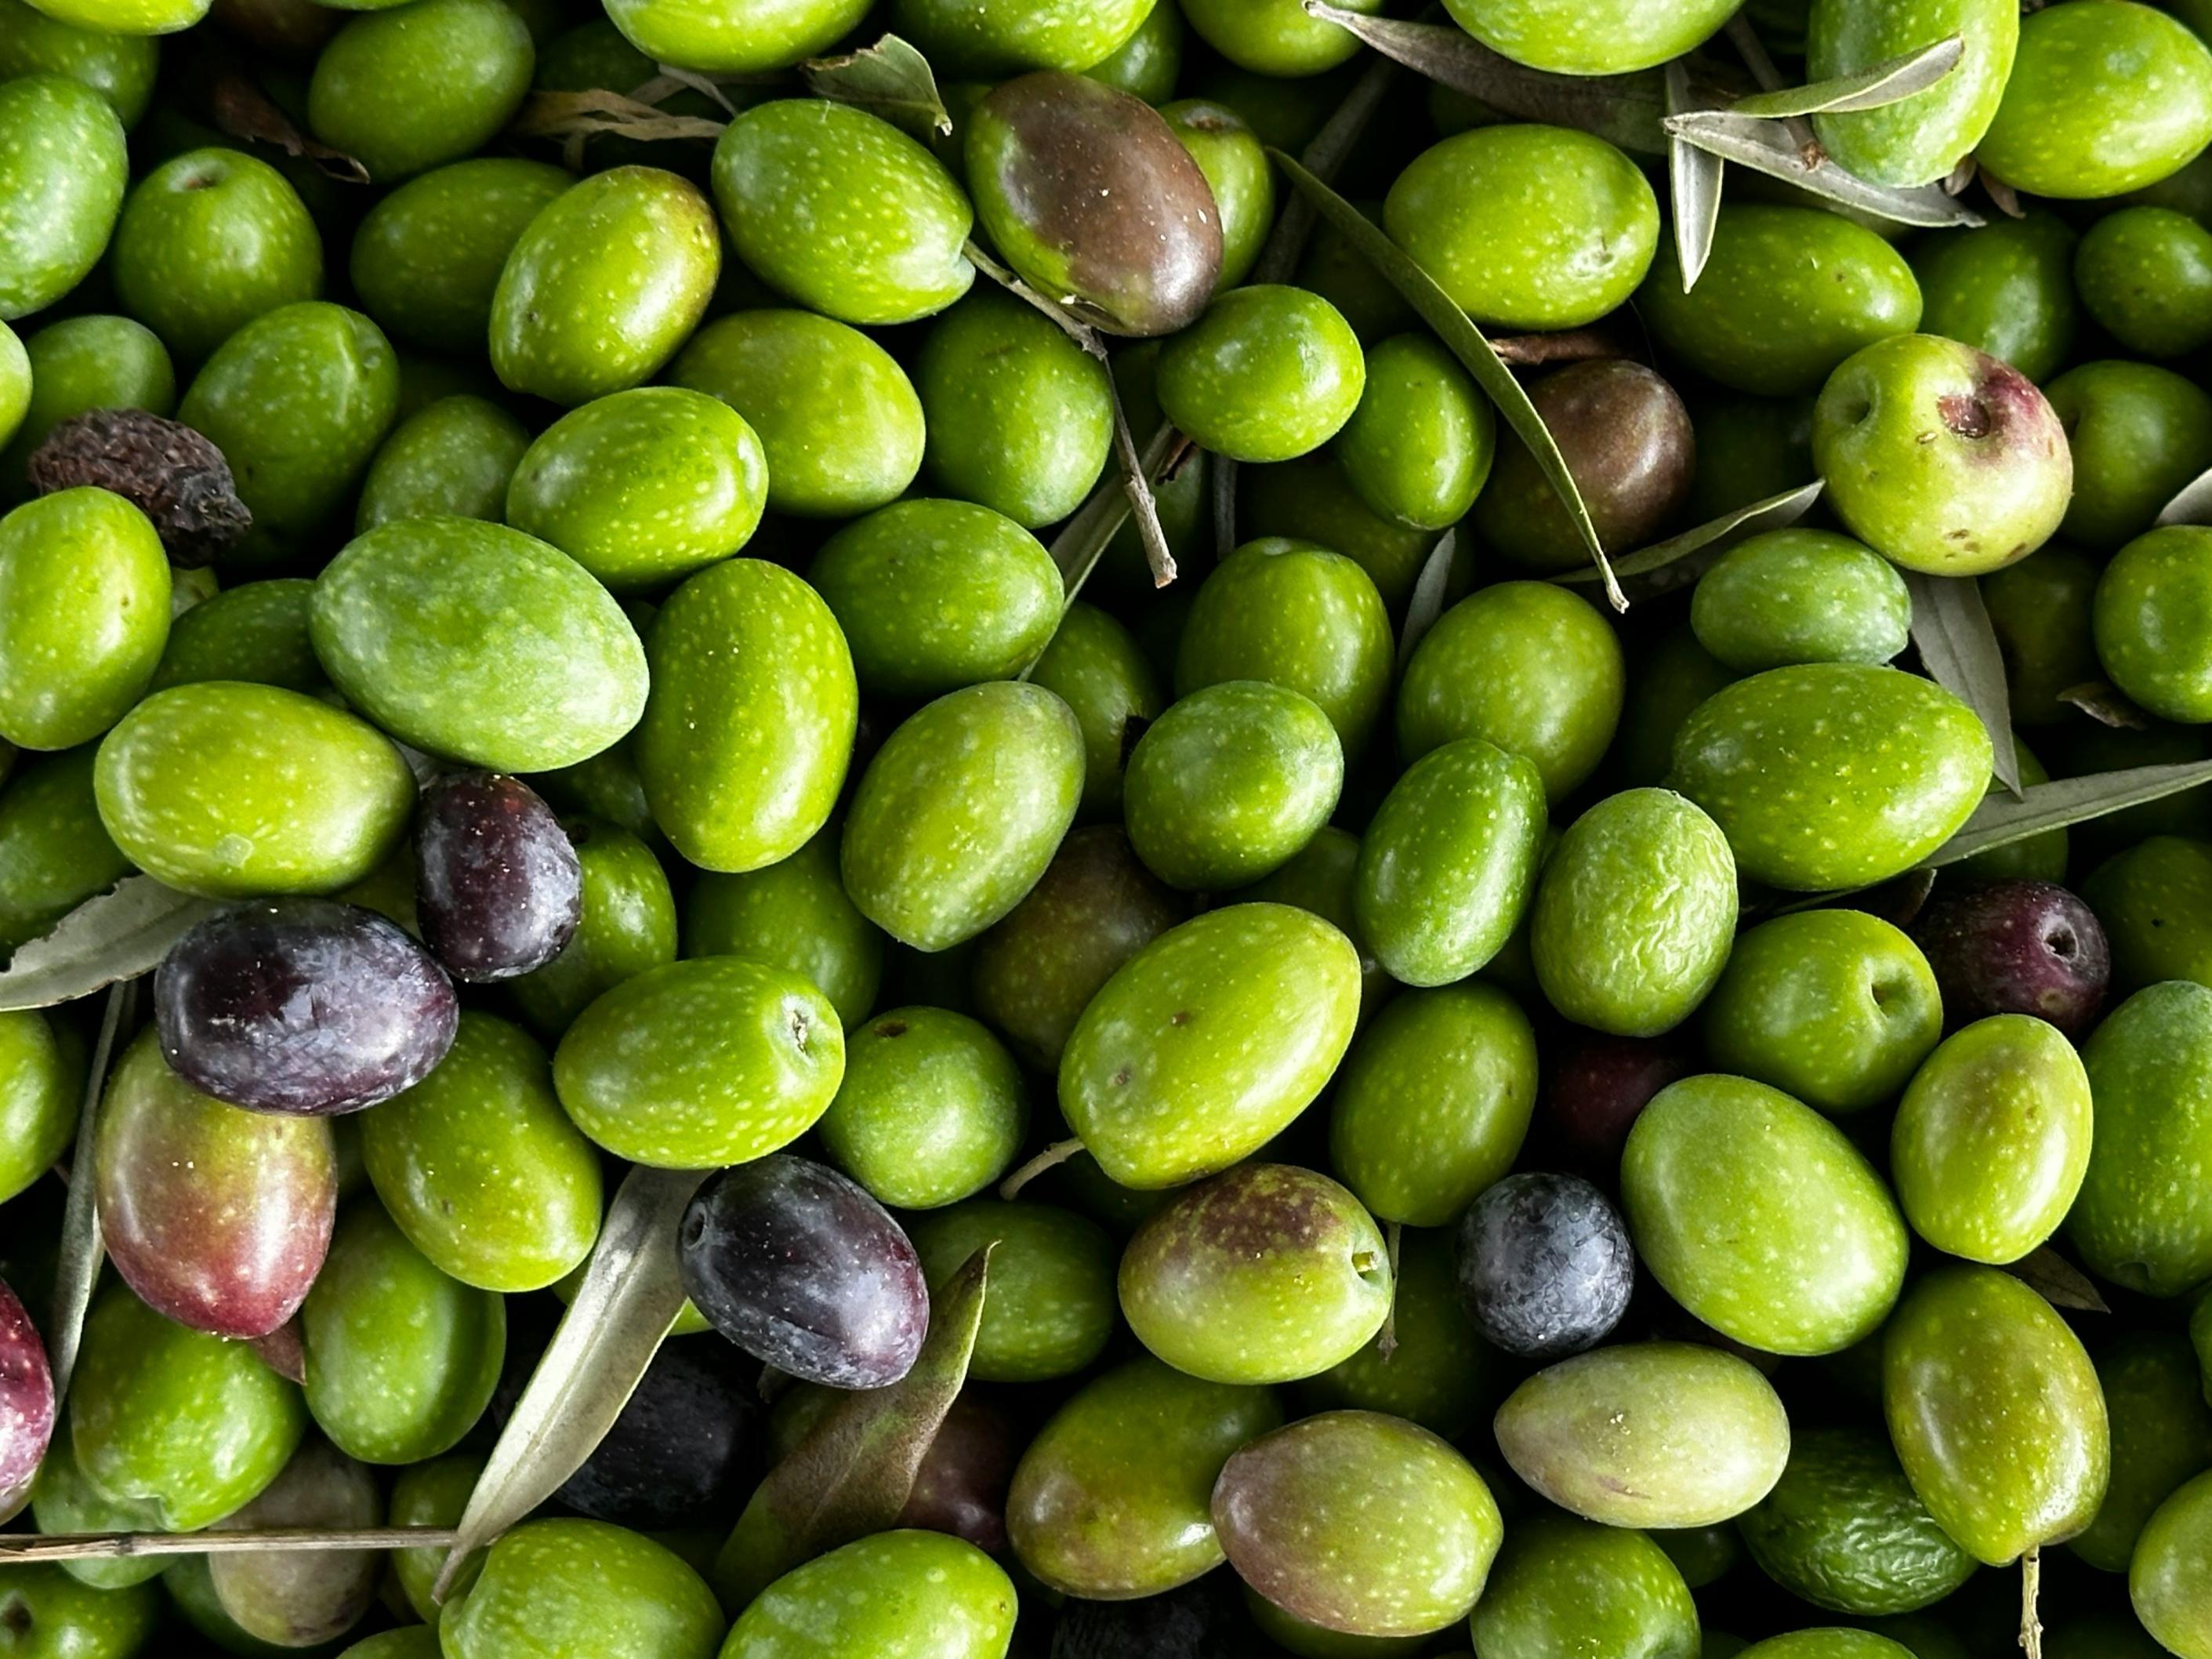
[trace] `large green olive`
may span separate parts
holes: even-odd
[[[2095,1109],[2095,1131],[2086,1176],[2067,1222],[2067,1234],[2093,1272],[2127,1288],[2160,1296],[2177,1296],[2212,1276],[2212,1188],[2189,1174],[2212,1157],[2212,990],[2189,981],[2172,981],[2140,990],[2114,1010],[2092,1034],[2083,1054]]]
[[[170,569],[159,537],[143,512],[103,489],[69,489],[22,505],[0,520],[0,737],[27,749],[58,750],[95,739],[123,716],[148,686],[167,639],[171,598]]]

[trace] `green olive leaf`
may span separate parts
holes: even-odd
[[[1993,769],[1999,781],[2017,798],[2021,793],[2021,771],[2010,721],[2008,684],[2002,653],[1976,580],[1971,577],[1942,577],[1911,571],[1904,573],[1911,600],[1911,636],[1929,676],[1972,708],[1988,732],[1993,749]]]
[[[1401,676],[1419,642],[1443,614],[1455,552],[1456,526],[1445,531],[1422,565],[1412,592],[1399,643],[1396,668]]]
[[[539,91],[531,94],[508,131],[516,137],[565,140],[600,133],[613,133],[640,141],[679,139],[716,140],[726,124],[701,117],[672,115],[628,96],[602,88],[568,92]]]
[[[913,1369],[898,1383],[848,1394],[757,1488],[714,1565],[713,1582],[726,1609],[741,1609],[782,1573],[846,1542],[892,1527],[911,1495],[921,1464],[965,1382],[983,1307],[992,1245],[972,1255],[933,1295],[929,1331]]]
[[[2157,528],[2178,525],[2205,525],[2212,522],[2212,470],[2209,470],[2193,479],[2172,498],[2160,512],[2154,522]]]
[[[1822,494],[1824,482],[1815,480],[1800,488],[1741,507],[1662,542],[1653,544],[1614,562],[1613,571],[1624,587],[1647,599],[1693,583],[1732,546],[1755,535],[1788,527],[1801,520]],[[1575,570],[1549,579],[1563,585],[1579,585],[1599,580],[1595,570]]]
[[[1992,849],[2161,799],[2212,781],[2212,760],[2139,767],[2026,786],[2017,799],[1995,794],[1986,798],[1958,832],[1923,864],[1937,869]]]
[[[2112,1310],[2089,1278],[2046,1244],[2021,1260],[2005,1265],[2003,1269],[2037,1291],[2056,1308],[2106,1313]]]
[[[1757,94],[1738,100],[1729,106],[1735,114],[1767,118],[1863,112],[1886,107],[1929,89],[1954,73],[1964,57],[1963,37],[1954,34],[1919,50],[1888,59],[1863,70],[1801,87]]]
[[[809,89],[819,96],[866,109],[926,142],[933,135],[950,137],[955,127],[941,97],[931,67],[921,52],[897,35],[886,33],[873,46],[846,55],[811,60],[800,66]]]
[[[125,979],[110,988],[96,1042],[88,1065],[71,1160],[73,1175],[65,1205],[46,1343],[53,1387],[55,1418],[58,1421],[79,1352],[84,1321],[99,1278],[104,1254],[93,1171],[94,1140],[106,1079],[125,1028],[134,1020],[137,1000],[137,981]]]
[[[1522,386],[1469,318],[1413,258],[1349,203],[1287,154],[1270,148],[1269,153],[1291,182],[1415,310],[1473,376],[1528,450],[1554,490],[1588,550],[1616,611],[1628,606],[1580,492],[1557,445]]]
[[[685,1208],[707,1173],[636,1167],[627,1175],[611,1206],[580,1285],[495,1443],[467,1504],[433,1593],[441,1601],[467,1558],[521,1520],[579,1469],[614,1424],[650,1364],[686,1300],[678,1270],[678,1231]]]
[[[1677,137],[1668,138],[1668,175],[1676,247],[1685,294],[1693,289],[1709,259],[1717,228],[1723,183],[1724,161]],[[1685,65],[1678,60],[1668,63],[1664,69],[1668,113],[1677,114],[1707,105],[1700,104]]]
[[[144,875],[132,875],[80,904],[46,933],[20,946],[0,976],[0,1011],[46,1007],[77,999],[153,970],[183,933],[219,908],[216,902],[184,894]]]
[[[1709,153],[1796,185],[1826,200],[1899,223],[1926,228],[1978,227],[1985,221],[1948,194],[1940,184],[1906,189],[1875,185],[1847,172],[1815,147],[1804,147],[1782,121],[1725,111],[1693,111],[1665,118],[1663,131]]]
[[[1406,21],[1347,11],[1322,0],[1303,0],[1307,15],[1345,28],[1383,56],[1445,87],[1478,100],[1505,115],[1590,132],[1623,149],[1653,155],[1665,154],[1668,142],[1660,125],[1667,108],[1662,78],[1656,70],[1612,76],[1574,76],[1531,69],[1493,52],[1454,25]]]

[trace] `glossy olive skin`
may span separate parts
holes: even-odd
[[[913,1218],[912,1239],[931,1285],[939,1287],[979,1249],[992,1245],[989,1281],[969,1376],[984,1382],[1035,1382],[1078,1374],[1096,1360],[1116,1333],[1114,1245],[1103,1230],[1087,1218],[1048,1205],[983,1198]]]
[[[2158,365],[2118,360],[2080,363],[2050,383],[2050,400],[2062,423],[2075,464],[2075,490],[2060,528],[2064,538],[2094,553],[2109,553],[2152,529],[2154,518],[2170,498],[2212,462],[2212,397],[2189,378]]]
[[[2212,659],[2197,641],[2212,609],[2212,532],[2193,526],[2178,525],[2152,531],[2122,547],[2097,581],[2092,623],[2099,659],[2113,683],[2136,704],[2155,715],[2180,722],[2198,723],[2212,714]]]
[[[100,823],[94,781],[95,750],[89,747],[41,759],[23,767],[0,799],[0,945],[13,948],[46,932],[76,907],[129,872],[131,866]]]
[[[530,434],[514,416],[487,399],[465,393],[440,398],[400,422],[371,461],[356,510],[356,530],[363,532],[392,519],[447,515],[499,521],[514,470],[530,447]]]
[[[1850,538],[1823,531],[1792,528],[1752,537],[1731,549],[1698,580],[1692,597],[1692,625],[1701,644],[1727,667],[1746,674],[1807,661],[1887,663],[1904,651],[1909,641],[1911,597],[1897,568]]]
[[[902,1529],[870,1535],[796,1568],[772,1583],[741,1613],[721,1650],[723,1659],[799,1659],[823,1651],[927,1653],[935,1659],[989,1659],[1006,1651],[1013,1630],[1018,1594],[1005,1571],[976,1546],[936,1532]]]
[[[246,582],[204,599],[172,622],[168,642],[148,690],[157,692],[176,685],[212,680],[236,680],[308,693],[322,688],[326,679],[313,652],[308,628],[313,583],[302,578],[275,578]]]
[[[71,1143],[79,1114],[84,1060],[82,1042],[66,1025],[58,1025],[40,1010],[20,1010],[0,1014],[0,1203],[20,1194],[44,1176]]]
[[[2083,884],[2082,894],[2100,920],[2108,944],[2112,978],[2123,988],[2136,988],[2168,980],[2207,980],[2198,965],[2207,941],[2194,921],[2197,897],[2212,870],[2205,843],[2191,837],[2154,834],[2100,865]]]
[[[1126,751],[1131,738],[1160,714],[1168,702],[1157,673],[1129,629],[1104,611],[1079,600],[1066,603],[1049,641],[1028,672],[1030,682],[1060,696],[1075,715],[1085,736],[1085,781],[1078,817],[1091,821],[1116,813],[1121,803]]]
[[[24,1654],[67,1656],[67,1659],[126,1659],[149,1649],[162,1622],[163,1603],[155,1589],[142,1584],[112,1589],[93,1589],[56,1565],[18,1565],[0,1583],[0,1615]]]
[[[544,801],[520,780],[496,773],[452,773],[433,780],[422,793],[416,839],[416,905],[423,940],[452,975],[471,982],[505,980],[542,968],[569,944],[580,922],[582,901],[581,865],[566,832]]]
[[[1049,1588],[1091,1600],[1118,1601],[1161,1594],[1209,1571],[1224,1559],[1210,1504],[1221,1468],[1238,1448],[1282,1424],[1282,1410],[1269,1390],[1200,1382],[1147,1357],[1123,1364],[1086,1384],[1045,1424],[1018,1465],[1007,1503],[1007,1527],[1013,1551],[1025,1569]]]
[[[2105,1400],[2087,1352],[2063,1320],[2034,1291],[1996,1268],[1965,1265],[1943,1267],[1917,1283],[1884,1336],[1882,1393],[1891,1437],[1915,1491],[1945,1531],[1980,1562],[2003,1565],[2025,1550],[2070,1537],[2088,1524],[2103,1499],[2109,1475],[2110,1445]]]
[[[79,81],[52,74],[33,74],[9,81],[0,96],[0,173],[8,181],[0,193],[0,243],[8,250],[0,261],[0,320],[10,321],[44,309],[76,286],[102,255],[121,210],[128,166],[123,125],[104,98]]]
[[[2181,1173],[2212,1141],[2212,1124],[2197,1081],[2212,1064],[2212,989],[2177,980],[2140,990],[2113,1011],[2092,1035],[2082,1053],[2097,1115],[2097,1133],[2080,1194],[2067,1220],[2067,1235],[2094,1273],[2124,1287],[2158,1296],[2178,1296],[2212,1273],[2212,1208],[2203,1189]]]
[[[1630,4],[1611,0],[1598,5],[1564,3],[1562,0],[1456,0],[1449,9],[1456,21],[1480,41],[1514,60],[1556,73],[1571,75],[1609,75],[1651,67],[1694,47],[1725,21],[1726,8],[1716,0],[1673,0],[1660,5]]]
[[[1026,1085],[1012,1057],[979,1021],[950,1010],[920,1006],[894,1010],[848,1031],[846,1071],[838,1092],[818,1127],[823,1146],[835,1162],[881,1201],[908,1211],[933,1209],[970,1196],[1005,1173],[1018,1151],[1030,1116]]]
[[[1680,1574],[1659,1547],[1643,1533],[1553,1515],[1516,1521],[1493,1567],[1491,1582],[1475,1611],[1473,1629],[1485,1659],[1542,1659],[1586,1641],[1624,1659],[1691,1659],[1700,1653],[1698,1609]],[[1707,1635],[1704,1652],[1713,1655],[1718,1637]]]
[[[1251,1587],[1298,1618],[1328,1630],[1370,1637],[1418,1636],[1443,1627],[1466,1615],[1481,1594],[1504,1530],[1495,1501],[1477,1472],[1443,1441],[1417,1426],[1374,1412],[1334,1412],[1307,1419],[1255,1441],[1230,1457],[1215,1487],[1212,1505],[1216,1530],[1237,1574]]]
[[[27,457],[62,421],[99,407],[139,407],[165,416],[173,411],[176,396],[176,373],[165,346],[150,331],[125,317],[93,313],[62,319],[30,334],[22,343],[31,376],[28,402],[14,437],[0,452],[0,494],[11,501],[22,491]]]
[[[1912,1491],[1894,1454],[1877,1431],[1855,1428],[1818,1428],[1795,1435],[1787,1468],[1771,1493],[1736,1522],[1754,1561],[1783,1587],[1819,1607],[1861,1616],[1916,1611],[1950,1594],[1972,1573],[1977,1563],[1936,1524]]]
[[[604,1659],[710,1659],[723,1629],[722,1614],[703,1579],[672,1552],[640,1534],[598,1522],[549,1518],[508,1531],[492,1547],[474,1584],[450,1597],[439,1620],[439,1642],[448,1659],[496,1659],[532,1642],[556,1652],[590,1652]]]
[[[155,528],[135,506],[105,490],[79,487],[25,503],[0,520],[0,735],[23,748],[58,750],[95,739],[126,714],[151,678],[167,641],[171,582],[168,565]]]
[[[11,1517],[24,1508],[51,1447],[55,1424],[56,1402],[52,1371],[38,1330],[14,1291],[0,1280],[0,1410],[5,1410],[6,1433],[0,1437],[0,1511]]]
[[[683,921],[684,951],[690,956],[746,955],[797,971],[822,990],[848,1028],[859,1025],[876,1006],[884,955],[884,935],[853,905],[839,876],[837,827],[831,824],[786,859],[741,874],[705,874],[694,882],[686,898]]]
[[[2179,1333],[2139,1331],[2102,1344],[2093,1357],[2108,1412],[2112,1444],[2112,1473],[2106,1496],[2092,1523],[2069,1542],[2073,1552],[2092,1565],[2108,1572],[2126,1572],[2144,1527],[2158,1507],[2191,1477],[2212,1464],[2212,1402],[2207,1401],[2196,1353]]]
[[[618,0],[607,14],[628,40],[648,58],[708,73],[749,74],[778,70],[826,51],[861,20],[866,8],[854,0],[783,0],[735,15],[672,0]]]
[[[451,353],[480,350],[487,337],[495,293],[507,257],[537,213],[564,191],[572,181],[567,172],[548,162],[501,156],[460,161],[410,179],[378,202],[364,216],[351,241],[350,276],[363,307],[392,336],[407,343]]]
[[[1924,301],[1920,325],[1933,334],[1964,342],[2010,365],[2040,385],[2065,362],[2073,344],[2079,310],[2071,276],[2076,235],[2064,221],[2048,212],[2031,211],[2021,220],[2002,219],[1964,234],[1931,238],[1914,251],[1914,265]]]
[[[2129,1572],[2131,1606],[2146,1630],[2173,1653],[2203,1652],[2212,1639],[2212,1613],[2207,1610],[2199,1567],[2208,1540],[2212,1538],[2212,1479],[2201,1474],[2183,1486],[2162,1504],[2146,1525]]]
[[[2089,314],[2130,354],[2150,359],[2174,358],[2198,349],[2212,337],[2212,234],[2185,215],[2169,209],[2145,205],[2126,208],[2100,221],[2083,239],[2075,260],[2075,281]]]

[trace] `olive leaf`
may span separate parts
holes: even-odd
[[[170,948],[191,927],[219,908],[216,902],[184,894],[144,875],[132,875],[77,906],[47,933],[21,946],[0,975],[0,1012],[48,1006],[89,995],[117,982],[137,977],[156,967]]]
[[[1656,70],[1612,76],[1564,76],[1529,68],[1491,50],[1454,25],[1406,21],[1351,12],[1322,0],[1303,0],[1308,15],[1342,27],[1381,54],[1440,84],[1480,100],[1507,116],[1590,132],[1623,149],[1653,155],[1665,154],[1668,142],[1660,124],[1667,110],[1662,78]]]
[[[1379,110],[1395,76],[1395,66],[1387,60],[1370,64],[1301,152],[1299,161],[1316,178],[1332,185]],[[1261,283],[1288,282],[1295,271],[1316,221],[1316,208],[1302,197],[1285,202],[1248,281]]]
[[[1291,183],[1414,309],[1474,377],[1543,471],[1589,552],[1614,609],[1625,611],[1627,605],[1578,489],[1555,441],[1522,386],[1468,317],[1411,257],[1349,203],[1289,155],[1272,148],[1268,152]]]
[[[1537,367],[1638,356],[1640,350],[1610,327],[1594,326],[1586,328],[1492,338],[1491,345],[1502,362],[1514,367]]]
[[[2022,790],[2017,750],[2011,728],[2008,691],[2002,656],[1976,580],[1971,577],[1940,577],[1919,572],[1905,572],[1905,581],[1911,598],[1911,635],[1929,676],[1969,706],[1981,720],[1992,744],[1993,769],[1999,781],[2017,798]]]
[[[111,987],[88,1070],[70,1165],[77,1176],[70,1182],[58,1249],[55,1287],[46,1338],[56,1418],[58,1421],[79,1353],[84,1322],[100,1274],[104,1252],[97,1206],[93,1152],[106,1079],[125,1030],[136,1016],[136,980],[124,980]]]
[[[434,1547],[451,1542],[456,1534],[450,1529],[422,1527],[348,1529],[294,1528],[191,1533],[0,1534],[0,1565],[80,1560],[259,1553],[295,1553]]]
[[[1959,831],[1923,864],[1936,869],[2057,829],[2062,829],[2160,799],[2212,781],[2212,760],[2133,768],[2026,786],[2017,799],[1996,794],[1985,799]]]
[[[1814,148],[1808,151],[1782,121],[1721,110],[1692,112],[1665,118],[1664,131],[1721,158],[1794,185],[1827,201],[1896,222],[1925,228],[1979,227],[1984,219],[1945,192],[1940,184],[1904,189],[1875,185],[1849,173]]]
[[[2106,681],[2094,680],[2069,687],[2057,693],[2056,699],[2081,711],[2101,725],[2112,728],[2147,730],[2154,726],[2153,717],[2133,703]]]
[[[1888,59],[1860,71],[1801,87],[1759,93],[1738,100],[1729,106],[1735,114],[1768,118],[1862,112],[1886,107],[1929,89],[1955,72],[1964,55],[1963,36],[1954,34],[1919,50]]]
[[[983,1308],[992,1244],[969,1256],[933,1296],[929,1331],[912,1370],[896,1384],[847,1394],[758,1486],[714,1563],[713,1580],[726,1607],[740,1609],[783,1572],[848,1541],[892,1527],[910,1497],[921,1464],[965,1382]]]
[[[531,94],[509,130],[514,136],[527,138],[565,139],[600,133],[613,133],[640,141],[681,139],[717,140],[726,124],[702,117],[675,115],[604,88],[570,92],[539,91]]]
[[[227,136],[269,144],[288,155],[313,161],[322,173],[343,183],[368,184],[371,177],[365,165],[357,159],[310,137],[244,73],[227,69],[218,70],[204,84],[211,123]]]
[[[1723,183],[1725,161],[1677,137],[1668,139],[1668,176],[1675,242],[1684,293],[1692,290],[1709,260],[1717,228]],[[1684,64],[1677,59],[1664,67],[1668,113],[1679,114],[1701,106]]]
[[[2109,1314],[2110,1307],[2089,1278],[2046,1244],[2021,1260],[2006,1265],[2004,1269],[2034,1290],[2056,1307]]]
[[[505,1532],[559,1488],[587,1459],[618,1418],[685,1302],[678,1264],[678,1230],[685,1208],[707,1173],[634,1167],[611,1205],[580,1286],[507,1422],[468,1500],[433,1593],[441,1601],[467,1558]]]
[[[930,64],[920,51],[897,35],[886,33],[874,46],[842,56],[811,60],[800,67],[809,89],[819,96],[866,109],[926,142],[933,135],[951,136],[955,125],[941,98]]]
[[[1456,549],[1457,532],[1455,528],[1446,530],[1424,562],[1413,587],[1401,635],[1396,661],[1398,672],[1401,675],[1422,639],[1438,620],[1443,611]]]
[[[2204,525],[2212,522],[2212,470],[2208,470],[2191,481],[2164,506],[2154,521],[2157,527],[2181,525]]]
[[[1679,589],[1697,580],[1728,549],[1753,536],[1790,526],[1808,513],[1823,491],[1823,481],[1815,480],[1800,488],[1737,507],[1699,526],[1615,561],[1613,570],[1623,586],[1646,599]],[[1579,569],[1551,577],[1553,582],[1577,586],[1599,580],[1596,571]]]

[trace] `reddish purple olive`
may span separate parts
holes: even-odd
[[[453,976],[470,982],[502,980],[533,971],[553,959],[572,939],[581,916],[582,879],[580,857],[551,808],[529,787],[514,777],[479,771],[439,777],[422,790],[416,831],[417,903],[425,941]]]
[[[2084,1036],[2103,1006],[2112,967],[2107,939],[2095,914],[2079,896],[2054,883],[2014,877],[1941,896],[1917,916],[1911,931],[1934,972],[1948,1021],[1955,1026],[2002,1012],[2040,1018],[2076,1040]]]
[[[55,1400],[52,1377],[43,1341],[20,1300],[5,1281],[0,1281],[0,1522],[14,1516],[25,1504],[54,1429]]]

